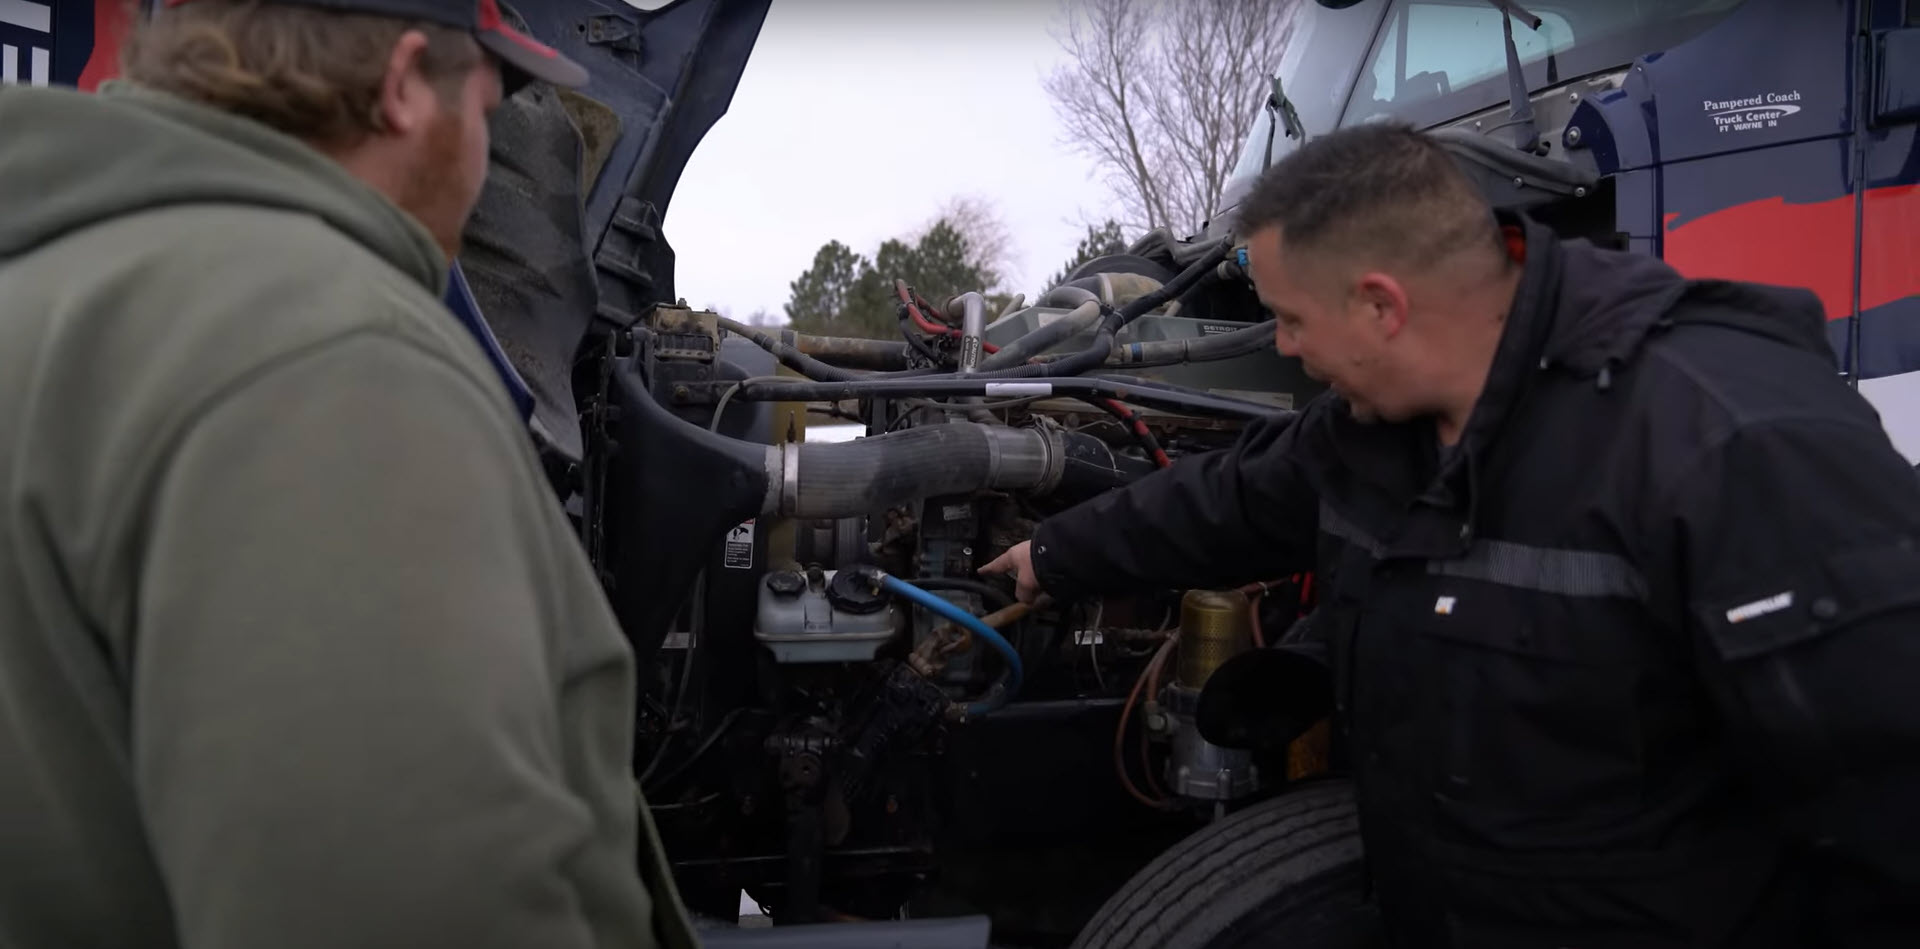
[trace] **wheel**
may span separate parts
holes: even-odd
[[[1072,949],[1367,949],[1380,944],[1377,921],[1362,900],[1362,853],[1351,786],[1345,781],[1314,782],[1231,815],[1187,837],[1150,863],[1107,901],[1076,940]]]

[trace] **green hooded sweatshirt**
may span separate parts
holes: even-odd
[[[0,93],[0,618],[0,944],[14,949],[183,946],[191,949],[683,947],[694,943],[631,774],[634,661],[506,392],[478,346],[441,303],[447,262],[421,225],[318,152],[256,123],[152,93],[112,88],[98,95],[12,88]]]

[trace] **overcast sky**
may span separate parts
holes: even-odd
[[[691,305],[723,307],[742,320],[759,308],[783,322],[789,282],[806,269],[819,246],[835,238],[870,257],[881,241],[922,228],[953,197],[969,194],[992,199],[1012,234],[1014,259],[1009,285],[1029,295],[1072,254],[1087,221],[1105,217],[1113,204],[1092,163],[1062,142],[1041,78],[1065,58],[1048,29],[1060,18],[1060,0],[775,0],[729,110],[696,150],[669,205],[664,228],[677,253],[677,290]],[[903,144],[903,128],[916,133],[912,144]]]

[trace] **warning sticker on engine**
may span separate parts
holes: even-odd
[[[754,519],[750,519],[729,530],[725,542],[723,557],[723,567],[735,569],[752,569],[756,526]]]

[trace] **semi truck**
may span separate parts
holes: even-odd
[[[578,95],[533,86],[504,105],[492,170],[447,300],[512,392],[643,668],[633,768],[709,946],[749,945],[768,936],[737,927],[742,892],[773,918],[783,945],[1202,947],[1350,945],[1364,924],[1364,864],[1339,744],[1322,724],[1277,750],[1218,747],[1198,734],[1192,709],[1226,658],[1269,645],[1314,608],[1311,576],[1280,577],[1242,590],[1159,590],[1025,608],[976,572],[1052,512],[1227,444],[1247,421],[1296,410],[1321,389],[1273,347],[1273,329],[1248,280],[1234,206],[1263,170],[1318,134],[1382,118],[1414,123],[1443,141],[1496,205],[1525,211],[1561,234],[1660,257],[1687,275],[1806,286],[1825,304],[1836,372],[1873,404],[1898,448],[1920,462],[1920,0],[1312,0],[1302,3],[1218,212],[1189,234],[1162,229],[1070,273],[1027,306],[992,314],[977,291],[935,301],[897,283],[900,340],[842,339],[745,326],[685,304],[664,219],[682,169],[732,99],[771,0],[678,0],[646,9],[600,0],[528,0],[509,12],[593,73]],[[139,8],[114,0],[0,0],[0,82],[98,88]],[[851,443],[808,442],[807,428],[826,420],[863,426]]]

